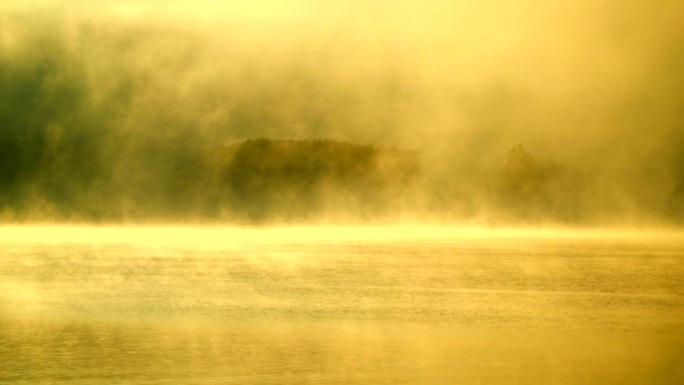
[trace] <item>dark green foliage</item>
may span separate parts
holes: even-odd
[[[4,61],[0,69],[0,209],[29,209],[29,198],[37,195],[46,200],[59,200],[64,208],[74,204],[78,194],[88,187],[86,181],[92,181],[100,171],[98,155],[99,128],[91,125],[96,122],[86,122],[79,115],[85,95],[85,85],[75,70],[64,65],[58,43],[44,36],[36,44],[43,49],[21,60]]]
[[[520,144],[511,149],[506,160],[506,163],[502,171],[501,186],[501,190],[505,198],[509,200],[511,204],[519,203],[524,204],[528,204],[539,198],[545,185],[550,177],[548,171],[537,162],[532,155],[527,152]]]
[[[500,173],[497,190],[499,209],[513,219],[519,221],[557,221],[573,223],[588,219],[583,200],[586,193],[586,180],[580,174],[562,166],[540,162],[521,145],[516,145],[509,151],[505,164]]]
[[[279,218],[284,220],[302,218],[311,219],[329,214],[333,211],[342,211],[351,216],[360,217],[385,214],[392,209],[392,202],[400,200],[403,188],[418,174],[418,158],[411,153],[335,141],[303,141],[258,139],[237,144],[224,149],[231,161],[222,170],[221,183],[235,214],[254,220]]]

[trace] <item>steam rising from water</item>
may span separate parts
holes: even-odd
[[[214,147],[259,137],[306,140],[330,139],[419,151],[422,155],[424,176],[398,217],[450,221],[488,222],[551,219],[576,224],[681,223],[684,213],[684,84],[681,42],[684,37],[684,7],[681,1],[661,1],[656,4],[610,0],[544,4],[529,0],[440,2],[278,1],[253,2],[187,1],[54,1],[5,1],[0,7],[0,173],[0,207],[4,221],[66,220],[87,221],[204,219],[203,215],[176,207],[203,196],[183,188],[178,175],[193,175],[196,157]],[[568,194],[549,193],[554,203],[535,204],[511,211],[494,192],[509,149],[520,142],[543,165],[559,165],[570,176],[546,190],[578,190]],[[338,213],[325,221],[336,222]]]

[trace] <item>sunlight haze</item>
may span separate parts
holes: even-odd
[[[394,0],[0,0],[0,384],[298,384],[665,385],[684,383],[684,0],[598,0]]]
[[[162,219],[211,220],[198,206],[182,212],[168,207],[176,197],[161,197],[142,184],[151,178],[165,190],[183,182],[162,164],[165,158],[195,166],[196,187],[227,166],[206,164],[206,155],[220,146],[257,138],[276,140],[332,140],[417,152],[418,177],[407,190],[386,201],[400,218],[441,218],[451,221],[515,222],[617,225],[682,223],[684,192],[682,91],[682,4],[678,0],[647,4],[607,0],[548,4],[529,0],[440,2],[246,1],[201,1],[9,2],[0,7],[0,57],[6,65],[3,90],[15,96],[6,101],[5,119],[19,125],[33,107],[41,112],[29,139],[57,150],[57,165],[67,161],[77,140],[82,140],[97,157],[89,174],[69,167],[52,173],[53,183],[69,183],[80,190],[80,203],[65,202],[37,175],[47,168],[27,152],[24,167],[6,169],[4,178],[29,177],[26,188],[5,187],[19,196],[3,204],[6,219],[38,221],[48,218],[87,221],[100,220],[156,222]],[[520,143],[545,172],[523,199],[500,190],[509,150]],[[245,221],[230,197],[210,209],[229,222]],[[374,218],[348,206],[336,211],[316,208],[322,218]],[[311,216],[270,211],[267,219],[307,222]],[[507,199],[526,200],[524,215],[508,206]],[[101,187],[111,196],[108,203],[97,202]],[[139,206],[148,199],[159,200],[156,208]],[[8,137],[6,146],[16,146],[16,139]],[[145,159],[150,151],[157,152],[156,158]],[[178,194],[197,194],[187,189]]]

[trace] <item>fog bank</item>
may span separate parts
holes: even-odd
[[[643,2],[581,1],[570,4],[543,4],[530,0],[440,2],[270,1],[261,2],[177,1],[5,1],[0,7],[0,217],[3,222],[61,221],[94,222],[344,223],[420,220],[453,223],[612,225],[682,224],[684,217],[684,58],[680,45],[684,37],[684,4],[680,1]],[[339,189],[319,198],[326,203],[309,207],[300,187],[310,174],[268,188],[293,194],[288,210],[246,211],[222,189],[208,188],[205,182],[229,166],[206,168],[207,155],[240,142],[261,138],[301,142],[325,140],[419,154],[419,173],[409,182],[400,178],[367,200],[355,196],[345,205]],[[380,213],[370,210],[373,200],[389,203]],[[246,167],[244,173],[266,178]],[[315,186],[331,186],[329,178]]]

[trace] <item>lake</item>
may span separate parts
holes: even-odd
[[[4,227],[0,229],[0,384],[679,384],[684,383],[684,237],[676,233],[665,236],[622,233],[479,231],[421,228],[310,228],[288,229]]]

